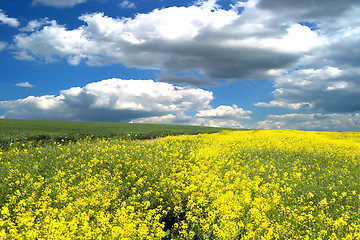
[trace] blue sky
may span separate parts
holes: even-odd
[[[360,131],[360,6],[356,0],[333,1],[255,0],[244,1],[226,0],[178,1],[170,0],[61,0],[16,0],[0,2],[0,118],[45,119],[63,120],[177,124],[265,129],[290,129],[332,131]]]

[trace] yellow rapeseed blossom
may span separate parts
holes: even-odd
[[[94,139],[90,137],[68,144],[64,141],[41,147],[28,147],[18,143],[13,144],[8,151],[0,152],[0,239],[218,239],[360,239],[360,133],[336,133],[277,130],[273,131],[231,131],[214,134],[204,134],[193,137],[184,136],[167,137],[156,143],[143,143],[139,141],[112,139]]]

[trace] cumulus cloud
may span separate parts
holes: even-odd
[[[245,118],[249,118],[247,115],[251,114],[251,111],[246,111],[241,108],[239,108],[235,105],[231,106],[227,106],[221,105],[214,109],[211,109],[201,110],[194,116],[202,118],[217,118],[234,119]]]
[[[209,104],[213,97],[213,93],[199,88],[181,87],[166,83],[149,80],[126,80],[114,78],[88,84],[83,87],[75,87],[61,91],[59,95],[30,96],[26,98],[12,101],[0,101],[0,108],[6,109],[4,118],[50,119],[67,120],[104,121],[147,123],[159,123],[176,124],[197,125],[221,127],[242,127],[241,120],[248,119],[252,111],[246,111],[236,106],[220,106],[214,109]],[[21,86],[27,86],[32,84],[22,83]]]
[[[30,96],[26,98],[13,101],[0,101],[0,108],[8,109],[6,113],[2,116],[5,118],[14,118],[35,119],[37,118],[42,119],[65,119],[72,113],[68,113],[65,105],[63,101],[64,97],[62,96],[47,95],[38,97]]]
[[[289,69],[277,76],[274,75],[274,84],[275,90],[273,94],[276,100],[269,103],[257,103],[256,106],[267,107],[282,107],[290,109],[303,109],[304,106],[317,110],[322,110],[329,113],[352,112],[356,112],[360,110],[360,84],[358,80],[360,77],[360,72],[358,67],[360,60],[360,48],[358,47],[360,40],[360,19],[357,17],[360,13],[360,8],[356,5],[354,1],[347,1],[343,4],[333,2],[328,8],[323,9],[324,4],[329,4],[329,2],[323,2],[317,6],[308,5],[299,16],[295,12],[293,18],[300,18],[300,15],[317,17],[317,20],[308,18],[318,30],[314,30],[326,38],[323,43],[307,53],[298,61],[296,69]],[[300,2],[288,4],[287,1],[284,5],[289,11],[306,2]],[[260,5],[260,6],[274,10],[268,2],[261,2],[268,5]],[[320,14],[317,16],[309,14],[315,12]],[[273,4],[279,3],[283,3],[283,1],[279,0]],[[336,9],[337,14],[330,15]],[[288,16],[288,20],[293,17]]]
[[[197,125],[217,127],[243,128],[245,123],[247,122],[243,120],[249,120],[251,119],[249,115],[253,113],[251,111],[247,111],[235,105],[231,106],[221,105],[214,109],[201,110],[195,114],[193,121]]]
[[[148,13],[138,14],[132,18],[114,18],[106,16],[102,13],[85,14],[79,17],[85,24],[76,29],[69,29],[55,23],[40,30],[29,34],[21,34],[15,37],[15,48],[19,59],[41,59],[47,61],[65,58],[72,64],[78,64],[83,60],[92,65],[120,63],[128,66],[142,68],[157,68],[169,74],[183,73],[193,69],[202,73],[206,78],[233,79],[274,77],[274,73],[282,72],[308,61],[298,62],[307,57],[323,59],[324,54],[337,55],[337,59],[346,57],[345,51],[338,50],[332,46],[340,46],[344,48],[349,44],[341,44],[345,41],[353,46],[358,43],[358,7],[353,6],[352,1],[343,4],[325,5],[318,9],[319,3],[307,2],[306,8],[299,9],[293,6],[303,5],[298,3],[290,4],[279,1],[273,3],[287,5],[289,16],[285,18],[279,8],[274,8],[266,1],[253,0],[238,3],[229,10],[222,10],[215,2],[210,0],[188,7],[172,7],[161,9],[156,9]],[[329,15],[316,15],[317,9],[327,12],[332,12],[333,6],[338,6],[341,11],[330,19],[323,17]],[[303,21],[310,21],[317,29],[307,26]],[[353,58],[348,61],[354,62],[355,53],[350,53]],[[299,10],[308,12],[296,16]],[[315,20],[308,19],[305,15],[311,15]],[[31,25],[40,26],[36,21]],[[321,63],[330,66],[337,66],[333,64]],[[40,47],[36,42],[44,43]],[[324,61],[311,61],[315,63]]]
[[[0,23],[2,23],[8,25],[12,27],[18,27],[20,24],[19,20],[15,18],[9,17],[0,9]]]
[[[275,91],[272,93],[277,100],[266,103],[259,102],[255,106],[266,107],[282,107],[290,109],[302,109],[306,108],[321,109],[327,112],[355,112],[360,110],[360,84],[358,80],[360,73],[358,69],[349,69],[344,70],[334,67],[328,67],[320,69],[302,69],[293,71],[275,79]]]
[[[45,27],[41,30],[30,34],[20,34],[15,37],[15,46],[17,57],[21,59],[40,59],[48,61],[65,58],[71,64],[78,64],[83,60],[92,65],[98,65],[118,63],[131,67],[161,69],[168,76],[195,70],[203,75],[205,79],[228,79],[261,78],[272,76],[274,72],[289,68],[303,55],[302,51],[309,51],[323,42],[323,38],[305,26],[295,24],[284,26],[283,22],[275,26],[267,25],[268,18],[272,19],[276,17],[275,13],[258,15],[258,10],[249,7],[240,14],[236,9],[224,10],[216,6],[213,1],[205,1],[201,4],[185,7],[172,7],[161,9],[156,9],[146,14],[138,14],[133,18],[112,18],[101,13],[85,14],[79,18],[87,24],[75,29],[67,29],[63,26],[56,24]],[[184,79],[197,83],[206,85],[209,81],[197,81],[193,79]],[[300,35],[302,36],[301,41],[293,41]],[[255,21],[254,15],[258,16]]]
[[[87,1],[85,0],[33,0],[32,4],[33,3],[34,5],[41,4],[39,5],[44,5],[56,7],[71,7],[77,4],[83,3]]]
[[[46,26],[40,31],[35,32],[28,36],[25,33],[17,35],[14,40],[17,48],[31,48],[33,53],[29,55],[27,51],[20,51],[16,53],[16,57],[20,59],[33,60],[40,56],[48,62],[53,62],[63,57],[68,57],[69,64],[75,65],[80,62],[86,49],[96,48],[94,44],[86,40],[83,36],[84,32],[80,29],[76,29],[68,32],[65,27],[61,25],[58,25],[56,21],[51,21],[49,26]],[[27,26],[32,27],[38,23]]]
[[[21,82],[16,84],[15,85],[17,86],[31,88],[35,86],[31,84],[28,82]]]
[[[26,98],[13,101],[0,101],[0,107],[8,110],[5,114],[5,118],[29,118],[79,120],[106,121],[116,121],[127,122],[137,118],[146,117],[162,116],[171,113],[176,114],[188,111],[205,109],[210,108],[209,103],[213,98],[212,92],[207,91],[197,88],[191,88],[179,87],[166,83],[161,83],[150,80],[133,80],[110,79],[88,84],[83,87],[76,87],[61,91],[59,96],[47,95],[38,97],[30,96]]]
[[[48,20],[48,18],[42,18],[44,19],[36,20],[32,20],[24,27],[19,30],[26,32],[31,32],[39,30],[42,26],[51,24],[52,21]],[[56,24],[55,20],[54,22],[53,20],[53,24]]]
[[[131,123],[145,123],[162,124],[171,124],[175,123],[175,120],[179,118],[173,114],[166,114],[168,115],[159,116],[144,118],[139,118],[131,121]]]
[[[239,2],[228,10],[221,9],[214,1],[207,0],[188,7],[172,7],[154,10],[148,13],[138,14],[132,18],[112,18],[100,13],[85,14],[79,17],[85,24],[76,29],[69,29],[53,21],[50,26],[45,26],[38,31],[27,34],[20,34],[15,37],[14,46],[17,58],[31,60],[43,60],[48,62],[65,59],[72,65],[76,65],[83,61],[90,65],[99,65],[119,63],[130,67],[158,69],[164,72],[158,80],[196,85],[214,85],[213,79],[253,79],[274,78],[300,65],[315,64],[312,68],[322,68],[328,66],[340,67],[338,61],[348,61],[355,64],[359,31],[357,16],[359,8],[349,1],[344,4],[335,4],[342,11],[330,19],[326,18],[327,14],[316,16],[319,9],[330,14],[333,7],[325,4],[320,8],[317,3],[307,2],[306,8],[298,9],[302,3],[290,4],[279,0],[273,4],[285,6],[290,16],[283,16],[279,8],[275,8],[265,0],[251,0],[247,2]],[[193,70],[204,77],[200,79],[197,75],[181,77],[177,74],[183,74]],[[41,22],[31,22],[27,28],[31,29],[39,28]],[[345,55],[341,49],[350,48],[351,45],[355,51]],[[309,25],[313,24],[316,28],[312,29]],[[124,1],[124,5],[132,2]],[[307,18],[311,15],[315,19]],[[303,22],[308,21],[308,26]]]
[[[289,129],[306,130],[329,131],[360,131],[360,114],[357,113],[353,114],[320,114],[297,114],[275,115],[269,115],[265,121],[260,122],[252,127],[262,129]]]

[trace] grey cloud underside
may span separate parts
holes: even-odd
[[[111,109],[104,107],[91,107],[89,102],[84,102],[87,100],[83,98],[81,99],[67,99],[63,101],[59,101],[50,108],[44,109],[35,104],[16,102],[7,102],[9,103],[0,102],[0,108],[10,109],[5,114],[6,118],[24,119],[65,120],[88,121],[128,122],[135,118],[157,116],[164,113],[157,111],[150,111],[117,109]]]
[[[169,41],[151,41],[141,44],[134,45],[126,43],[109,43],[105,42],[104,45],[108,44],[107,49],[96,54],[83,54],[83,56],[64,52],[46,42],[44,42],[39,39],[33,52],[29,49],[25,51],[28,56],[38,58],[44,57],[46,61],[54,61],[61,57],[79,57],[87,59],[89,65],[102,65],[114,63],[120,63],[130,67],[145,68],[158,68],[169,74],[183,73],[190,70],[195,69],[203,74],[208,78],[219,79],[255,79],[268,77],[266,72],[271,69],[281,69],[291,67],[300,59],[301,55],[293,53],[287,53],[269,49],[265,49],[243,46],[245,47],[237,46],[232,47],[219,45],[215,43],[197,43],[196,41],[177,43]],[[195,81],[193,78],[192,82],[207,85],[208,81]],[[49,51],[42,50],[41,47],[49,45]]]
[[[347,67],[355,67],[355,68],[359,67],[360,61],[360,46],[359,48],[360,40],[360,35],[357,37],[353,37],[345,38],[340,41],[334,43],[329,47],[325,49],[320,47],[316,58],[320,61],[326,62],[330,65],[336,65],[340,64]]]
[[[136,56],[131,56],[131,52],[128,53],[129,57],[126,61],[131,66],[135,66],[145,68],[154,65],[161,65],[166,72],[174,74],[196,69],[210,78],[221,79],[254,79],[267,77],[266,71],[270,69],[276,69],[287,68],[296,62],[301,57],[295,54],[278,52],[274,50],[245,47],[235,47],[219,46],[215,44],[197,43],[192,42],[179,45],[168,42],[146,44],[138,49],[142,56],[161,55],[158,59],[148,65]]]
[[[262,29],[243,29],[242,24],[246,24],[251,16],[242,16],[222,28],[204,27],[199,28],[196,36],[183,39],[169,39],[159,36],[151,37],[150,33],[138,33],[139,29],[135,29],[133,32],[146,40],[136,44],[124,40],[121,36],[121,31],[112,30],[108,32],[100,27],[101,22],[110,19],[105,17],[100,18],[96,15],[85,15],[79,18],[86,22],[88,26],[83,26],[78,29],[68,30],[56,23],[45,27],[40,31],[34,32],[28,35],[24,34],[15,37],[15,46],[17,57],[21,59],[43,59],[47,61],[55,61],[66,57],[71,64],[77,64],[83,59],[90,65],[101,65],[119,63],[131,67],[160,69],[168,74],[182,73],[195,68],[208,78],[221,79],[255,79],[268,77],[267,71],[273,69],[283,69],[292,66],[301,58],[301,54],[286,52],[260,46],[251,46],[241,43],[233,46],[226,42],[253,39],[274,36],[280,37],[286,34],[286,27],[279,24],[272,26],[266,26]],[[69,34],[67,38],[58,38],[51,29],[58,31],[64,34]],[[71,40],[70,35],[77,32],[78,44]],[[112,24],[118,24],[120,20],[127,24],[125,20],[111,19]]]
[[[213,98],[213,93],[199,88],[187,87],[179,87],[168,83],[156,82],[152,80],[123,80],[114,78],[88,84],[82,88],[76,87],[61,91],[58,96],[50,95],[46,95],[38,97],[30,96],[26,98],[13,101],[0,101],[0,108],[7,109],[2,118],[48,119],[67,120],[101,121],[124,122],[159,123],[197,125],[232,127],[241,127],[240,121],[244,119],[251,119],[248,115],[252,113],[236,106],[225,106],[221,105],[214,109],[208,104]]]
[[[304,0],[300,1],[296,0],[261,0],[257,6],[261,9],[275,11],[284,16],[288,18],[296,18],[306,20],[316,20],[324,18],[331,18],[340,14],[345,11],[349,8],[360,5],[358,0],[345,0],[341,1],[335,0],[316,0],[318,1],[310,0]]]
[[[276,89],[273,94],[276,99],[290,103],[308,102],[317,110],[323,110],[328,113],[343,112],[355,112],[360,110],[360,91],[359,72],[353,69],[336,70],[339,71],[339,76],[326,76],[330,70],[322,69],[320,73],[312,72],[321,70],[311,70],[307,75],[295,72],[284,77],[275,80],[275,85]],[[353,70],[353,73],[349,72]]]
[[[312,1],[262,1],[258,7],[274,11],[278,8],[280,12],[282,11],[294,13],[294,16],[287,16],[286,19],[303,20],[314,20],[320,29],[316,31],[322,36],[326,37],[324,44],[308,52],[301,58],[297,64],[300,69],[311,69],[315,70],[324,69],[328,67],[335,67],[343,72],[338,77],[325,77],[321,75],[314,76],[312,72],[298,76],[296,74],[297,70],[290,70],[286,75],[274,79],[274,97],[279,100],[289,103],[297,103],[306,102],[311,103],[313,110],[319,110],[329,113],[337,113],[356,112],[360,111],[360,73],[359,69],[360,59],[360,50],[359,46],[360,40],[360,19],[357,17],[360,13],[358,1],[346,1],[342,2],[334,1],[316,1],[317,5]],[[290,81],[283,81],[283,77],[289,77]],[[295,9],[301,9],[296,13]]]
[[[296,103],[297,102],[306,101],[311,102],[315,109],[316,110],[325,110],[325,112],[332,113],[339,112],[337,113],[355,112],[360,110],[360,97],[359,93],[347,94],[342,93],[340,89],[339,91],[327,92],[327,93],[320,91],[316,91],[300,92],[290,91],[280,96],[282,97],[274,96],[281,100],[285,98],[287,102],[292,102]]]
[[[102,108],[96,109],[89,109],[85,112],[84,109],[79,109],[73,108],[72,111],[74,112],[78,112],[70,119],[73,119],[85,121],[94,121],[117,122],[128,122],[134,119],[142,117],[148,117],[160,115],[162,114],[158,112],[153,112],[134,110],[122,110],[100,109]]]
[[[13,101],[0,101],[0,108],[7,109],[4,117],[9,118],[24,118],[74,120],[107,121],[128,122],[133,119],[154,117],[166,115],[170,113],[178,115],[187,111],[193,111],[210,108],[209,103],[213,98],[212,92],[207,91],[197,88],[188,88],[179,87],[166,83],[156,82],[149,80],[133,80],[110,79],[88,84],[81,88],[77,87],[61,91],[59,96],[47,95],[38,97],[30,96],[26,98]]]
[[[128,122],[134,119],[142,117],[148,117],[155,116],[160,113],[153,112],[149,112],[134,110],[122,110],[100,109],[102,108],[96,109],[72,108],[67,108],[63,111],[60,109],[56,111],[47,110],[45,111],[41,109],[33,108],[34,109],[28,108],[24,109],[20,108],[15,109],[17,110],[11,110],[6,113],[6,118],[27,119],[60,120],[88,121],[93,121],[116,122]]]
[[[165,82],[175,84],[189,84],[195,86],[217,86],[218,84],[217,82],[212,80],[208,78],[202,78],[194,76],[176,76],[169,74],[161,74],[158,78],[157,80],[161,82]]]

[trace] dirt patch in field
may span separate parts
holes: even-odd
[[[151,139],[141,140],[140,143],[154,143],[164,138],[153,138],[155,139]]]
[[[151,139],[141,140],[140,143],[146,143],[148,144],[157,142],[164,138],[165,137],[160,137],[162,138],[157,138]],[[195,137],[198,135],[186,135],[184,136],[191,137]]]

